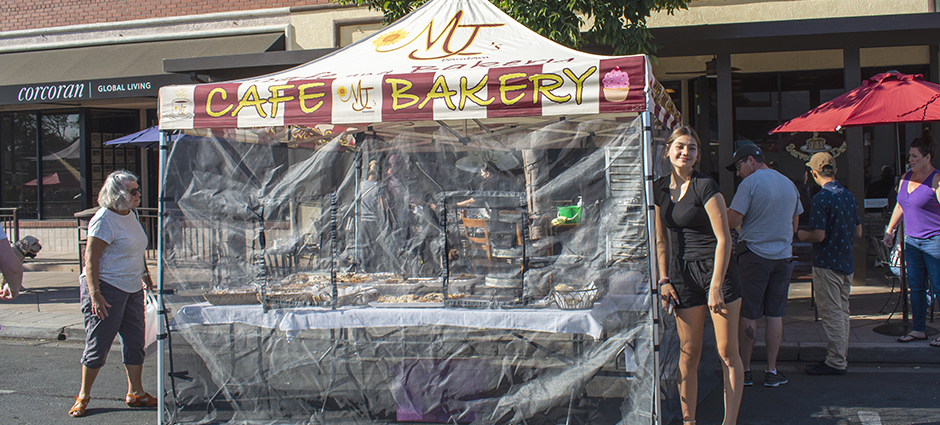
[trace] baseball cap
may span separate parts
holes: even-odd
[[[736,164],[750,156],[758,157],[763,158],[762,152],[758,146],[754,144],[749,143],[742,146],[737,149],[734,154],[730,165],[726,166],[727,171],[736,172]]]
[[[835,161],[832,155],[826,152],[817,152],[811,157],[810,161],[805,164],[818,173],[824,172],[826,167],[832,168],[827,172],[832,172],[835,168]]]

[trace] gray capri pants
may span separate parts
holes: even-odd
[[[99,369],[104,365],[115,337],[120,334],[122,343],[123,363],[127,365],[142,365],[145,359],[144,346],[145,330],[144,307],[144,294],[142,289],[134,293],[127,293],[101,280],[99,289],[109,305],[107,318],[101,320],[91,311],[91,299],[89,295],[85,276],[80,276],[81,303],[86,334],[85,347],[82,355],[81,364],[91,369]]]

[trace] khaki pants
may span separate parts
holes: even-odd
[[[818,312],[828,339],[828,352],[826,360],[826,364],[836,369],[843,370],[847,369],[847,354],[850,329],[849,299],[853,274],[842,275],[827,268],[813,267],[814,295]]]

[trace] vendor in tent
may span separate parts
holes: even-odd
[[[507,190],[509,176],[500,170],[493,162],[487,161],[480,168],[480,174],[481,179],[478,190],[483,191],[500,191]],[[457,207],[468,207],[480,203],[486,203],[484,198],[474,197],[457,203]]]

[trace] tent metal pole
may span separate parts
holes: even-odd
[[[908,333],[908,327],[913,328],[909,319],[909,304],[908,285],[906,272],[905,239],[905,230],[904,221],[901,220],[898,227],[895,238],[896,242],[900,244],[900,263],[901,275],[900,283],[902,310],[902,318],[901,325],[903,329],[902,336]],[[905,145],[900,136],[899,123],[895,122],[894,127],[897,144],[896,150],[898,162],[897,173],[903,177],[904,173],[901,171],[903,166],[903,147]]]
[[[164,286],[164,263],[163,244],[165,207],[164,178],[170,134],[165,131],[161,133],[160,141],[158,175],[158,206],[157,263],[157,305],[158,309],[157,362],[157,396],[158,402],[157,417],[157,424],[162,425],[164,421],[165,397],[164,387],[166,374],[164,368],[167,331],[165,320],[160,319],[167,317],[163,313],[165,309],[163,294]]]
[[[646,218],[649,272],[648,277],[650,284],[650,303],[649,312],[652,318],[653,360],[653,369],[652,420],[652,424],[662,424],[662,419],[660,401],[660,351],[659,310],[656,303],[658,296],[659,289],[655,279],[657,268],[657,260],[655,248],[656,235],[654,226],[655,212],[652,195],[653,191],[652,144],[652,114],[649,110],[640,115],[642,128],[641,145],[641,150],[643,165],[644,184],[643,189],[646,207]]]

